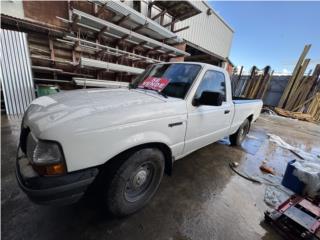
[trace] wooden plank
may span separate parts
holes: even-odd
[[[234,82],[233,87],[233,93],[235,94],[236,93],[239,86],[239,84],[242,74],[243,70],[243,66],[241,66],[239,74],[237,80]]]
[[[317,64],[313,72],[312,77],[313,84],[311,88],[311,90],[309,94],[309,96],[312,96],[316,94],[319,89],[320,91],[320,81],[317,80],[320,78],[320,64]]]
[[[254,84],[254,80],[256,73],[256,68],[257,70],[256,66],[253,66],[251,70],[251,73],[249,79],[246,80],[248,81],[246,81],[243,93],[243,96],[247,97],[252,85]]]
[[[272,71],[271,72],[271,68],[268,64],[264,69],[264,77],[259,90],[257,94],[257,97],[261,98],[262,93],[264,90],[266,86],[266,84],[269,84],[268,79],[269,81],[270,74]]]
[[[295,81],[296,77],[297,74],[299,69],[307,54],[311,47],[311,44],[307,45],[305,45],[304,49],[301,55],[300,56],[298,61],[295,67],[291,77],[284,91],[278,104],[278,107],[283,107],[286,101],[288,96],[290,93],[292,87]]]
[[[294,110],[291,111],[297,111],[306,104],[312,101],[316,96],[315,94],[314,96],[305,101],[299,105],[292,109]]]
[[[249,98],[255,98],[257,94],[257,90],[258,90],[261,84],[261,82],[264,77],[264,76],[262,73],[257,80],[252,88],[252,89],[249,96],[251,97]]]
[[[287,101],[284,108],[288,110],[291,110],[293,106],[296,96],[296,92],[298,87],[301,83],[304,78],[303,77],[303,76],[310,61],[310,59],[305,59],[302,64],[296,77],[295,81],[292,86],[290,93],[288,94]]]
[[[261,94],[260,99],[263,99],[268,88],[269,84],[271,81],[272,77],[274,73],[274,71],[272,71],[268,78],[268,79]]]
[[[306,79],[304,83],[300,88],[300,91],[299,96],[296,102],[293,107],[294,108],[295,108],[300,105],[305,101],[307,100],[308,96],[309,96],[312,89],[313,84],[312,80],[314,80],[310,77],[306,77]]]

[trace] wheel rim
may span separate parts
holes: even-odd
[[[151,162],[146,162],[137,167],[129,179],[127,179],[126,186],[124,194],[127,201],[132,202],[134,202],[142,198],[149,189],[152,182],[154,178],[155,167],[153,163]]]
[[[242,141],[244,140],[246,135],[248,132],[249,128],[249,124],[245,124],[241,129],[240,127],[240,133],[239,131],[240,138],[240,142],[244,142]]]

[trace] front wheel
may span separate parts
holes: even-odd
[[[107,190],[105,201],[110,212],[116,216],[125,216],[133,213],[144,207],[153,196],[157,190],[160,184],[164,171],[164,163],[165,161],[163,153],[159,150],[155,148],[145,148],[133,153],[119,168],[113,178]]]
[[[246,119],[241,125],[237,131],[237,132],[229,136],[229,139],[231,143],[231,145],[238,146],[240,146],[244,140],[246,136],[250,129],[250,123],[248,119]]]

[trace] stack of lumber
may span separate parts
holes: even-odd
[[[243,84],[241,87],[240,96],[243,97],[255,99],[263,99],[267,90],[272,77],[273,71],[271,73],[271,70],[270,66],[266,66],[264,69],[260,70],[255,66],[253,66],[249,77]],[[241,77],[242,67],[239,75],[237,85],[236,83],[235,88],[238,88],[239,82]]]
[[[320,64],[316,65],[316,66],[311,76],[310,75],[305,75],[305,72],[310,62],[310,59],[306,59],[306,56],[312,45],[306,45],[298,61],[283,93],[279,102],[278,107],[283,109],[295,113],[290,117],[298,116],[297,112],[301,113],[310,114],[312,118],[316,121],[320,121],[319,117],[320,105],[319,101],[320,83]]]
[[[308,107],[307,112],[309,114],[313,117],[315,121],[320,122],[320,92],[318,92],[315,96],[312,101]]]

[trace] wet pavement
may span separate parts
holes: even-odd
[[[316,154],[320,154],[320,126],[315,124],[277,117],[262,115],[253,126],[246,141],[242,147],[230,147],[228,140],[222,140],[197,151],[175,163],[172,177],[165,176],[156,195],[144,209],[134,215],[121,219],[112,218],[98,207],[94,199],[82,201],[72,206],[56,207],[39,206],[31,203],[23,192],[19,189],[14,175],[15,155],[20,125],[20,120],[9,120],[2,116],[1,131],[2,142],[1,149],[1,177],[2,239],[158,239],[179,240],[202,239],[247,239],[280,239],[277,233],[263,223],[264,211],[269,208],[264,202],[265,185],[250,182],[236,174],[229,168],[228,164],[235,161],[239,163],[238,170],[252,176],[262,176],[259,166],[266,160],[266,165],[274,168],[276,175],[282,176],[285,170],[287,162],[297,157],[289,151],[281,148],[268,140],[267,133],[272,133],[280,136],[290,144]]]

